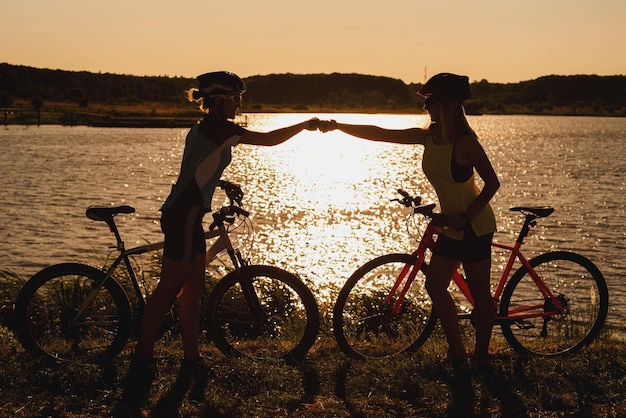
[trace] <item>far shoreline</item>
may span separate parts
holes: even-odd
[[[147,103],[140,103],[109,105],[94,104],[85,109],[70,103],[52,103],[39,110],[24,105],[0,110],[0,122],[4,125],[47,125],[148,128],[187,127],[199,120],[204,115],[191,104]],[[426,115],[425,111],[418,106],[350,107],[343,106],[337,107],[306,105],[278,105],[252,104],[246,108],[245,101],[240,115],[265,113],[306,114],[380,114],[403,115]],[[521,108],[503,112],[494,112],[486,111],[479,113],[466,112],[469,116],[490,115],[559,116],[612,117],[626,117],[626,114],[611,114],[604,112],[595,112],[590,108],[557,108],[536,110]]]

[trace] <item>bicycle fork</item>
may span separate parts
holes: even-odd
[[[237,274],[242,291],[248,307],[256,323],[264,324],[267,322],[268,316],[265,312],[262,306],[254,286],[253,281],[251,276],[241,274],[242,270],[248,263],[242,256],[240,252],[232,246],[227,230],[223,225],[219,225],[217,233],[213,232],[212,236],[219,236],[217,242],[211,247],[207,253],[207,265],[221,251],[226,250]]]

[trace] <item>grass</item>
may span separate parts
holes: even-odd
[[[623,343],[607,334],[582,352],[568,359],[522,359],[496,334],[492,342],[493,368],[492,373],[465,375],[456,378],[444,358],[446,349],[441,335],[433,335],[419,352],[382,361],[357,362],[347,359],[336,346],[330,330],[329,306],[322,306],[322,329],[320,337],[303,364],[298,366],[276,363],[226,358],[210,343],[203,348],[203,355],[211,368],[208,384],[203,401],[193,401],[184,396],[185,388],[176,381],[182,349],[178,340],[163,340],[158,347],[159,374],[150,396],[150,407],[142,411],[143,416],[220,417],[436,417],[458,416],[463,417],[626,417],[626,349]],[[0,416],[23,417],[109,417],[121,393],[120,382],[126,371],[133,343],[111,364],[103,368],[92,366],[50,366],[32,357],[22,349],[10,329],[10,301],[23,281],[11,272],[0,272],[2,315],[0,319]]]

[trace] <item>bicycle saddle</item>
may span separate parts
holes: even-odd
[[[538,217],[546,217],[554,212],[554,208],[547,206],[521,206],[517,207],[513,207],[508,210],[513,211],[517,211],[526,214],[530,213]]]
[[[98,221],[103,221],[108,223],[115,215],[119,213],[128,214],[135,212],[135,208],[127,205],[123,205],[121,206],[91,206],[87,208],[86,212],[86,216],[90,219]]]

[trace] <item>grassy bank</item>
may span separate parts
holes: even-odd
[[[225,358],[211,346],[202,353],[211,367],[210,378],[203,402],[189,400],[176,382],[180,351],[176,341],[160,347],[159,377],[154,386],[145,416],[224,417],[274,417],[283,416],[306,417],[473,417],[570,417],[575,416],[626,417],[625,380],[626,361],[624,345],[604,340],[571,359],[536,359],[524,361],[508,350],[495,347],[492,376],[471,376],[469,380],[455,379],[441,355],[446,349],[438,342],[413,355],[402,356],[382,362],[351,362],[342,355],[328,335],[323,335],[309,355],[306,363],[300,367]],[[78,367],[52,368],[41,364],[24,353],[7,329],[0,329],[0,382],[2,393],[0,416],[25,417],[109,417],[120,394],[120,380],[127,367],[128,352],[107,369]]]
[[[433,335],[419,352],[382,361],[361,362],[348,360],[337,348],[330,329],[330,304],[321,302],[322,328],[320,337],[301,366],[226,358],[209,343],[203,349],[203,355],[211,367],[209,383],[202,401],[192,401],[185,394],[189,389],[176,380],[181,353],[178,339],[165,338],[158,345],[158,365],[160,373],[150,397],[150,406],[143,411],[143,416],[184,417],[440,417],[456,416],[463,417],[626,417],[626,346],[607,333],[590,347],[573,357],[565,359],[520,359],[496,333],[492,342],[493,372],[456,378],[444,358],[446,349],[441,335]],[[128,366],[128,359],[134,343],[128,345],[125,352],[112,364],[104,368],[67,365],[52,367],[33,358],[20,347],[11,330],[11,305],[23,279],[7,272],[0,272],[0,394],[0,417],[110,417],[121,392],[121,380]]]

